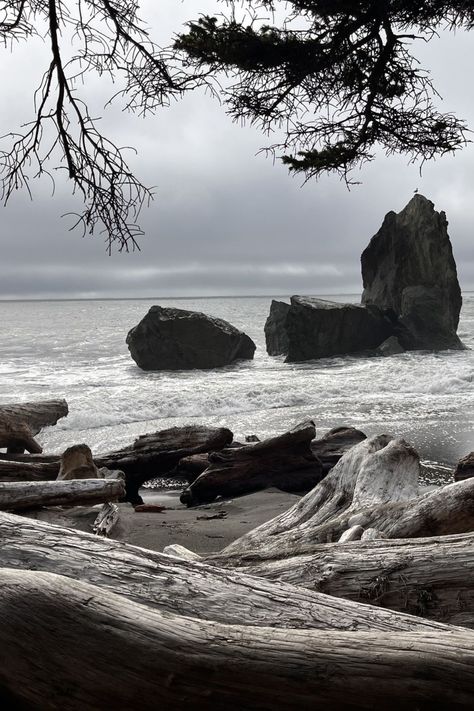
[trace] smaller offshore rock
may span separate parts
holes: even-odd
[[[289,346],[287,330],[286,329],[286,321],[290,306],[288,303],[272,300],[269,315],[264,326],[267,353],[272,356],[281,355],[287,355]]]
[[[295,362],[374,350],[393,333],[393,324],[380,308],[372,306],[368,307],[350,304],[336,303],[310,297],[293,296],[286,320],[289,344],[286,362]]]
[[[148,370],[210,369],[224,366],[240,359],[252,359],[256,348],[254,342],[245,334],[224,320],[206,315],[202,313],[167,307],[153,306],[136,327],[131,329],[127,336],[126,341],[132,357],[140,368]]]

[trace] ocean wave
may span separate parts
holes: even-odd
[[[439,377],[428,386],[428,392],[433,395],[457,394],[456,393],[465,395],[468,392],[474,391],[474,371],[472,371],[464,374],[454,375],[448,375]]]

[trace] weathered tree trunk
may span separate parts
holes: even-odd
[[[0,421],[5,418],[12,426],[22,425],[26,425],[29,429],[31,436],[37,434],[43,427],[53,425],[61,418],[67,416],[68,412],[68,406],[65,400],[52,400],[48,401],[30,402],[18,404],[8,404],[0,405]],[[15,453],[22,453],[25,448],[20,441],[8,447],[8,451]],[[28,451],[39,451],[37,449]],[[5,446],[0,443],[0,447]]]
[[[424,632],[377,632],[280,629],[221,624],[161,612],[88,584],[47,573],[3,569],[0,574],[0,649],[5,650],[0,663],[0,684],[14,697],[35,706],[41,698],[41,709],[102,711],[106,708],[128,711],[138,704],[145,711],[159,708],[176,711],[186,708],[203,710],[282,711],[290,708],[375,709],[416,711],[436,708],[471,709],[474,690],[474,632],[453,626]]]
[[[92,480],[80,480],[44,482],[0,483],[0,510],[14,511],[27,510],[47,506],[65,506],[88,505],[122,499],[125,494],[125,486],[123,480],[90,479]]]
[[[227,567],[238,567],[240,571],[272,580],[278,580],[324,593],[425,617],[447,623],[474,627],[474,567],[473,563],[474,533],[430,538],[359,541],[342,545],[335,543],[314,545],[311,554],[260,561],[257,553],[240,556],[215,554],[200,558],[207,563]]]
[[[370,537],[404,538],[461,533],[474,530],[474,479],[449,485],[418,497],[418,482],[419,460],[415,451],[404,442],[382,435],[364,441],[349,450],[324,480],[289,510],[246,534],[229,545],[223,552],[241,554],[251,553],[267,559],[311,553],[315,544],[340,540],[345,531],[357,526],[358,536],[366,537],[364,532],[371,528]]]
[[[315,427],[313,421],[306,421],[285,434],[264,441],[234,449],[229,449],[209,455],[209,467],[181,494],[181,502],[190,506],[214,500],[218,496],[235,496],[273,486],[289,491],[301,491],[313,487],[323,476],[321,462],[311,453],[311,442],[315,435]]]
[[[437,623],[384,609],[361,604],[300,588],[281,582],[275,583],[234,570],[226,570],[140,548],[116,541],[103,539],[93,535],[10,514],[0,513],[0,567],[26,569],[57,573],[84,582],[89,582],[160,610],[229,624],[246,624],[260,626],[351,630],[432,630],[441,628]]]

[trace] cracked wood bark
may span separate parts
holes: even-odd
[[[313,421],[306,421],[282,435],[249,445],[233,449],[228,449],[209,455],[209,467],[181,493],[181,502],[191,506],[212,501],[218,496],[235,496],[274,486],[289,491],[302,491],[314,486],[323,476],[322,463],[311,453],[311,442],[315,436],[315,427]]]
[[[90,479],[79,480],[43,482],[0,483],[0,510],[16,511],[32,509],[47,506],[65,506],[88,505],[118,500],[124,497],[125,487],[123,480]]]
[[[27,426],[31,432],[32,436],[36,435],[43,427],[55,425],[60,418],[67,416],[68,412],[68,406],[66,400],[54,400],[0,405],[0,420],[6,418],[13,425],[17,425],[22,424]],[[25,448],[20,442],[9,447],[7,451],[13,453],[22,453]]]
[[[0,567],[26,569],[57,573],[74,579],[88,582],[163,611],[230,624],[240,624],[244,619],[247,624],[259,626],[353,630],[433,630],[441,628],[437,623],[375,607],[333,597],[281,582],[275,583],[234,570],[226,570],[140,548],[120,542],[6,513],[0,513]]]
[[[0,665],[0,685],[14,697],[34,706],[41,699],[42,709],[103,711],[104,707],[125,711],[138,705],[145,711],[160,707],[175,711],[185,708],[220,711],[236,708],[246,711],[286,711],[291,708],[372,709],[419,711],[434,708],[471,709],[474,690],[474,632],[455,627],[419,632],[353,632],[283,629],[223,624],[163,613],[86,583],[47,573],[1,569],[0,574],[0,649],[5,650]]]
[[[225,555],[215,554],[201,559],[207,563],[234,568],[246,573],[284,582],[332,595],[425,617],[447,623],[474,627],[474,567],[473,563],[474,533],[429,538],[359,541],[342,545],[335,543],[314,545],[311,554],[260,561],[254,556]]]

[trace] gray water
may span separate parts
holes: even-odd
[[[70,416],[38,435],[46,451],[59,452],[71,444],[85,441],[97,453],[127,445],[140,433],[194,422],[231,428],[238,440],[251,433],[262,438],[282,432],[307,418],[314,419],[319,436],[332,427],[351,424],[370,434],[385,432],[405,438],[417,448],[423,459],[448,467],[474,448],[474,350],[433,353],[412,352],[387,358],[338,357],[298,364],[285,364],[282,357],[273,358],[266,355],[263,328],[272,297],[152,300],[0,302],[0,403],[64,397],[69,402]],[[249,334],[257,345],[255,360],[213,371],[141,372],[131,359],[125,341],[126,334],[155,303],[200,311],[226,319]],[[466,345],[474,349],[474,293],[465,293],[459,335]],[[325,297],[333,300],[358,302],[359,295]]]

